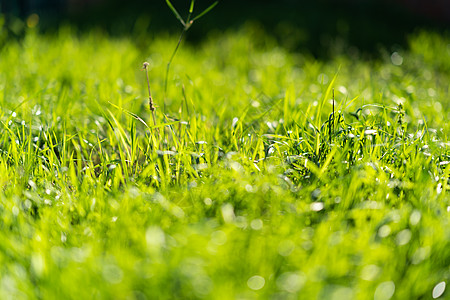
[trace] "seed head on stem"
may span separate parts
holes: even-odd
[[[146,73],[147,82],[149,98],[149,108],[152,113],[154,124],[156,127],[156,112],[155,114],[156,107],[154,104],[153,99],[151,93],[150,85],[149,81],[148,68],[149,64],[148,62],[144,62],[143,65],[143,69],[145,69]]]

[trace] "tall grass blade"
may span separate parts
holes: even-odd
[[[181,23],[185,28],[186,26],[186,24],[178,12],[169,0],[166,0],[166,2],[169,7],[172,11],[175,16]]]
[[[207,8],[201,13],[192,19],[192,23],[193,22],[197,20],[202,17],[214,8],[219,2],[220,1],[217,1],[215,2]]]

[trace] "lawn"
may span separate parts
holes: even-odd
[[[166,66],[179,37],[168,34],[150,35],[138,25],[130,38],[111,36],[99,29],[81,33],[68,25],[49,35],[30,27],[22,39],[8,39],[0,49],[0,299],[424,299],[450,297],[445,285],[450,279],[449,122],[450,38],[431,32],[418,32],[410,36],[408,48],[380,49],[377,57],[368,59],[361,53],[335,42],[329,58],[319,60],[310,55],[284,49],[258,26],[249,24],[240,29],[212,33],[196,44],[183,43],[171,64],[166,94],[164,90]],[[145,60],[148,64],[149,81],[155,106],[156,125],[149,107]]]

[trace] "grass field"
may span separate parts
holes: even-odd
[[[164,96],[165,69],[178,37],[164,34],[153,39],[137,29],[132,38],[113,38],[97,29],[83,35],[66,26],[53,35],[42,35],[30,28],[22,40],[8,40],[0,50],[0,294],[0,299],[177,299],[422,299],[450,297],[445,285],[450,281],[449,126],[450,38],[423,31],[410,37],[409,49],[381,50],[378,59],[366,60],[356,51],[336,44],[328,61],[319,61],[306,54],[287,52],[256,26],[249,25],[238,31],[215,33],[197,45],[183,44],[173,62]],[[146,74],[142,67],[143,61],[149,61],[149,78],[156,109],[156,127],[148,107]]]

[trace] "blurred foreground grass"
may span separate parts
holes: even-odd
[[[357,51],[337,47],[331,61],[317,61],[305,54],[287,52],[257,28],[250,26],[236,32],[215,33],[195,48],[184,44],[173,62],[166,102],[163,98],[164,70],[177,38],[165,35],[155,39],[109,38],[99,30],[79,36],[68,26],[55,35],[42,35],[30,30],[21,41],[9,40],[0,50],[0,187],[0,299],[194,299],[198,298],[217,299],[412,299],[449,296],[445,285],[450,278],[450,203],[448,188],[450,155],[448,139],[449,125],[450,39],[426,32],[410,37],[410,49],[381,54],[381,60],[360,60]],[[158,128],[153,127],[147,105],[145,74],[141,69],[143,61],[150,62],[150,81],[156,105]],[[334,87],[335,113],[331,108]]]

